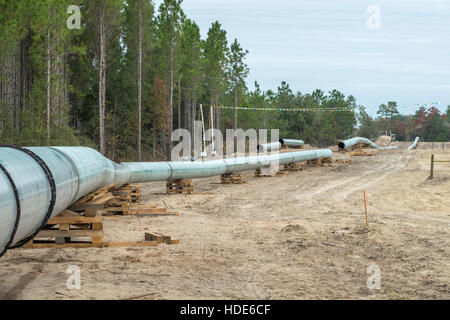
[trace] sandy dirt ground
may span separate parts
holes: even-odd
[[[376,150],[373,157],[351,157],[356,162],[349,164],[334,164],[267,178],[255,178],[252,172],[244,172],[244,178],[248,183],[240,185],[220,185],[218,177],[195,181],[195,195],[163,195],[164,182],[145,184],[143,188],[145,202],[158,204],[180,212],[181,216],[104,218],[106,241],[142,241],[145,231],[159,232],[181,240],[181,244],[144,248],[33,249],[11,250],[0,262],[0,298],[5,299],[415,299],[450,299],[450,196],[450,163],[436,163],[435,180],[427,181],[431,152],[439,159],[450,159],[450,143],[444,151],[440,145],[423,144],[415,151],[406,150],[407,144],[402,144],[398,150]],[[66,284],[69,275],[66,271],[73,264],[81,269],[81,289],[68,291]],[[369,266],[380,269],[381,289],[368,289],[367,281],[371,274],[366,272]],[[367,192],[369,223],[369,230],[364,229],[363,189]],[[349,157],[344,153],[334,153],[334,158]]]

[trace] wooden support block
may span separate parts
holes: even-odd
[[[103,236],[92,236],[91,239],[92,239],[92,243],[95,244],[102,244],[103,242]]]
[[[84,213],[85,216],[88,217],[94,217],[96,216],[98,211],[96,210],[86,210]]]
[[[65,231],[49,229],[45,229],[40,231],[38,235],[35,237],[71,237],[69,238],[76,237],[103,237],[103,231],[101,230],[73,230]]]
[[[243,176],[240,174],[222,174],[221,177],[221,183],[224,184],[243,184]]]
[[[146,232],[145,235],[145,240],[150,241],[155,241],[158,243],[173,244],[177,244],[181,241],[178,240],[172,239],[171,238],[170,236],[166,236],[159,233],[150,233]]]
[[[313,167],[321,166],[322,164],[322,158],[318,158],[320,159],[310,160],[308,160],[307,163],[308,166]]]
[[[178,216],[180,215],[179,212],[168,212],[166,213],[136,213],[136,216],[143,217],[152,217],[173,216]]]
[[[143,241],[141,242],[110,242],[104,243],[104,246],[107,247],[149,247],[156,246],[159,244],[155,241]]]
[[[103,230],[103,223],[92,223],[92,230]]]
[[[171,237],[169,236],[165,236],[161,234],[157,233],[147,233],[146,231],[145,236],[145,240],[148,241],[155,241],[158,243],[163,243],[166,241],[170,241],[171,239]]]
[[[102,210],[105,208],[105,204],[85,204],[87,203],[79,205],[76,204],[69,207],[69,210],[78,212],[85,211],[91,211],[89,212],[95,211]]]
[[[55,237],[55,244],[62,244],[66,243],[66,238],[62,237]]]
[[[262,169],[261,171],[261,169],[256,169],[255,172],[255,177],[272,177],[276,176],[276,172],[264,172],[264,174]],[[264,171],[268,170],[269,169],[265,169]]]
[[[29,249],[35,249],[56,248],[93,248],[91,247],[101,248],[105,247],[105,243],[97,243],[79,242],[59,243],[61,244],[48,242],[31,241],[25,245],[24,248]]]
[[[292,163],[284,165],[284,170],[289,171],[303,171],[303,167],[301,163],[297,162],[298,163]]]
[[[59,224],[59,228],[58,229],[62,231],[69,231],[70,229],[70,224]]]
[[[114,195],[112,193],[108,193],[97,199],[89,201],[89,204],[93,204],[91,205],[98,204],[104,204],[108,203],[111,199],[114,199]]]
[[[167,213],[167,209],[165,208],[133,208],[133,207],[129,209],[130,214],[147,213],[152,213],[165,214]]]
[[[193,193],[194,187],[191,179],[180,179],[178,180],[171,180],[167,181],[166,186],[166,194],[185,193],[189,194]]]
[[[62,216],[58,215],[48,220],[48,224],[58,225],[63,224],[71,224],[94,223],[98,223],[102,221],[102,220],[101,216],[89,217],[79,215],[75,216]]]
[[[108,186],[92,193],[83,197],[76,202],[76,205],[80,205],[86,202],[95,200],[103,196],[114,189],[114,184],[112,184]]]

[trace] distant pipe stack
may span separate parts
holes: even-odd
[[[419,137],[416,137],[413,143],[413,144],[408,147],[408,150],[411,150],[416,148],[420,139]]]
[[[177,162],[116,163],[106,158],[95,150],[84,147],[42,147],[20,148],[9,146],[0,146],[0,257],[8,249],[23,244],[31,239],[46,223],[50,218],[58,214],[82,197],[90,193],[112,184],[119,187],[127,183],[137,183],[181,179],[204,178],[224,174],[228,174],[270,166],[276,164],[280,165],[322,158],[331,158],[332,152],[328,149],[323,149],[244,157],[207,161]]]
[[[339,142],[338,145],[339,149],[343,150],[349,147],[359,144],[365,144],[369,145],[373,148],[380,149],[395,149],[399,147],[397,146],[381,147],[377,145],[370,140],[366,138],[359,137],[355,137],[344,141]]]

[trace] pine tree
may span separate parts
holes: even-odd
[[[102,154],[106,154],[106,132],[105,128],[106,110],[106,106],[107,64],[108,51],[114,44],[118,42],[119,34],[120,12],[123,4],[121,0],[91,0],[87,2],[87,17],[89,25],[88,29],[89,35],[93,36],[90,40],[91,44],[90,48],[92,53],[93,59],[98,71],[98,96],[99,118],[99,149]]]
[[[239,95],[246,91],[246,87],[245,80],[249,72],[248,67],[244,61],[247,54],[249,53],[248,50],[243,50],[237,40],[236,38],[231,46],[229,51],[227,51],[228,65],[228,72],[229,80],[233,89],[234,97],[234,114],[233,127],[236,131],[238,127],[238,103]]]
[[[197,24],[190,19],[186,19],[183,23],[182,28],[182,33],[179,47],[180,67],[181,87],[177,89],[182,92],[184,105],[184,128],[191,132],[193,131],[193,122],[195,115],[197,95],[199,95],[200,85],[200,78],[202,74],[201,66],[202,62],[202,53],[201,49],[202,44],[200,36],[200,30]]]
[[[142,152],[143,128],[146,123],[143,119],[143,110],[145,110],[146,97],[146,93],[149,89],[149,85],[152,81],[150,71],[152,56],[151,47],[154,35],[153,16],[153,6],[150,0],[139,0],[135,1],[127,1],[125,9],[125,20],[123,24],[123,37],[126,47],[126,53],[124,62],[125,66],[125,72],[123,72],[123,78],[130,79],[130,92],[127,96],[128,101],[124,101],[125,106],[132,115],[137,111],[137,120],[135,124],[137,129],[136,140],[137,157],[138,161],[142,161],[143,156]]]
[[[227,61],[226,57],[227,49],[227,44],[226,31],[221,28],[221,24],[217,21],[213,23],[208,32],[208,36],[203,45],[204,49],[204,70],[206,87],[208,92],[210,104],[213,108],[219,106],[219,97],[224,92],[226,81],[226,65]],[[221,130],[221,121],[220,112],[217,112],[215,117],[216,121],[216,128]]]
[[[159,16],[157,17],[158,35],[159,45],[163,55],[161,60],[162,65],[166,66],[164,72],[164,78],[167,79],[169,89],[168,90],[168,101],[169,111],[168,128],[169,134],[166,152],[167,158],[170,159],[171,147],[171,134],[173,130],[173,110],[174,80],[176,69],[176,59],[175,55],[177,42],[179,41],[181,25],[185,17],[181,7],[182,0],[166,0],[159,6]]]

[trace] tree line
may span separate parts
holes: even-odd
[[[410,141],[419,136],[422,141],[433,142],[443,142],[450,141],[450,104],[447,108],[445,113],[443,113],[433,105],[426,109],[423,105],[411,115],[401,115],[398,110],[397,102],[389,102],[379,106],[377,113],[378,117],[374,118],[368,115],[365,108],[361,107],[357,116],[358,120],[360,124],[359,129],[359,133],[364,137],[374,138],[386,132],[392,133],[400,141]]]
[[[357,103],[355,98],[334,90],[326,94],[319,89],[307,95],[295,92],[283,81],[276,90],[263,91],[257,82],[253,91],[245,83],[250,70],[245,62],[248,53],[235,38],[229,43],[226,31],[218,21],[211,24],[205,40],[201,38],[199,26],[186,16],[182,8],[182,0],[166,0],[157,8],[150,0],[18,0],[14,1],[0,0],[0,142],[24,145],[84,145],[93,147],[116,161],[166,159],[170,157],[170,133],[177,128],[184,128],[192,132],[194,120],[204,118],[206,126],[220,129],[233,128],[280,128],[280,136],[303,139],[314,145],[330,145],[359,132],[375,135],[374,131],[388,125],[399,132],[404,129],[397,122],[405,123],[406,128],[412,122],[397,115],[376,119],[371,119]],[[291,112],[234,110],[216,108],[221,105],[265,108],[292,107],[342,109],[338,112]],[[435,138],[437,127],[445,127],[446,121],[435,120],[431,126],[428,111],[415,115],[421,118],[421,134],[428,139]],[[68,9],[72,4],[81,8],[80,29],[71,29],[67,27]],[[396,135],[405,139],[414,132],[408,128],[407,135]]]

